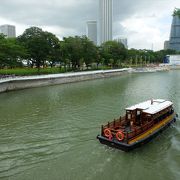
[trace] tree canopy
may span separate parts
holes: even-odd
[[[123,44],[119,42],[113,41],[108,41],[106,42],[101,45],[101,55],[104,59],[106,65],[110,64],[114,67],[118,66],[120,63],[125,61],[127,55],[127,51]]]
[[[180,9],[179,8],[175,8],[174,13],[173,11],[173,16],[178,16],[180,19]]]
[[[93,61],[94,63],[97,55],[97,49],[95,45],[85,36],[80,37],[78,36],[74,36],[76,37],[72,37],[64,38],[62,44],[62,53],[64,61],[70,60],[73,69],[79,68],[81,67],[84,62],[87,68]]]
[[[86,36],[64,37],[63,40],[59,40],[55,35],[50,32],[44,31],[40,28],[36,27],[32,27],[25,30],[24,33],[16,38],[8,38],[1,34],[0,35],[0,68],[8,68],[19,67],[23,66],[23,62],[24,60],[28,62],[28,67],[36,67],[39,69],[46,66],[52,67],[59,64],[60,68],[62,67],[66,70],[78,70],[86,68],[94,68],[94,63],[98,69],[99,66],[109,68],[116,68],[130,66],[135,65],[135,66],[148,64],[151,63],[162,63],[165,56],[171,54],[178,54],[179,52],[172,50],[162,50],[154,52],[150,50],[144,49],[136,50],[138,49],[126,49],[122,43],[115,41],[109,41],[104,43],[100,46],[94,45]]]
[[[41,29],[37,27],[32,27],[30,28],[25,30],[25,31],[22,35],[18,37],[18,40],[22,46],[23,46],[27,49],[28,53],[27,59],[33,64],[31,65],[36,65],[37,68],[40,68],[40,66],[44,66],[46,61],[50,60],[48,61],[54,62],[56,58],[58,59],[59,50],[60,48],[59,39],[53,34],[49,32],[44,31]]]
[[[0,68],[9,67],[13,67],[22,66],[21,60],[26,56],[26,50],[22,47],[24,46],[19,45],[16,38],[5,38],[5,36],[4,35],[0,35]]]

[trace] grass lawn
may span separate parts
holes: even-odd
[[[24,76],[33,75],[48,74],[52,74],[63,73],[65,72],[63,68],[62,69],[53,67],[54,68],[44,68],[40,69],[39,73],[37,68],[22,68],[6,69],[0,69],[0,75],[9,75]]]
[[[49,68],[41,68],[38,72],[38,69],[36,68],[21,68],[5,69],[0,69],[0,76],[3,75],[7,75],[24,76],[38,75],[47,74],[55,74],[69,72],[75,72],[84,71],[101,70],[105,70],[112,69],[112,67],[108,66],[100,66],[99,68],[95,67],[90,69],[78,70],[74,71],[71,69],[67,71],[62,67],[62,68],[57,67]],[[125,66],[121,67],[122,68],[128,67],[130,66],[128,66],[123,65]]]

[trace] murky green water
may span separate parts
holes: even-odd
[[[176,123],[151,142],[143,147],[129,153],[124,152],[110,148],[100,144],[96,139],[96,135],[100,132],[100,125],[118,116],[123,113],[126,106],[152,98],[163,98],[173,100],[176,110],[180,115],[180,71],[172,71],[166,72],[126,75],[118,77],[71,84],[31,89],[0,94],[0,179],[19,180],[121,180],[180,180],[180,122]]]

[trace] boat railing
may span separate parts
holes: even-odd
[[[123,117],[118,118],[120,119],[113,119],[115,120],[111,122],[107,122],[109,123],[104,126],[103,125],[103,129],[107,128],[114,129],[118,128],[122,126],[123,127],[125,125],[126,121],[125,120],[125,116]]]
[[[132,139],[138,135],[142,134],[143,133],[149,129],[153,127],[156,122],[154,119],[152,119],[150,120],[149,118],[145,119],[145,121],[146,123],[140,125],[136,125],[130,126],[130,128],[127,132],[125,127],[127,123],[126,118],[125,116],[117,119],[114,119],[114,121],[110,122],[109,121],[106,125],[102,126],[101,134],[104,135],[104,131],[106,128],[110,129],[113,135],[120,130],[123,131],[124,135],[124,141],[128,141],[128,140]],[[165,116],[162,116],[162,114],[160,115],[164,118],[170,115],[168,114],[170,113],[166,113]],[[159,117],[160,116],[155,117],[158,119]],[[157,123],[161,121],[159,119]]]
[[[142,133],[148,129],[153,126],[153,121],[151,121],[144,125],[139,126],[135,126],[131,127],[129,132],[125,131],[126,120],[125,116],[123,117],[118,118],[120,119],[114,119],[114,121],[110,122],[109,121],[106,125],[102,126],[102,130],[101,131],[102,135],[104,135],[104,131],[106,128],[110,129],[113,134],[117,132],[118,130],[122,130],[125,136],[124,135],[124,140],[126,141],[132,138],[137,135],[141,134]]]
[[[154,124],[153,121],[151,121],[143,125],[139,126],[134,126],[132,127],[130,132],[127,132],[127,135],[124,137],[128,138],[124,140],[127,140],[132,139],[134,137],[144,132],[152,127],[153,127]]]

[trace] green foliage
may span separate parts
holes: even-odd
[[[141,50],[132,49],[128,50],[128,59],[131,60],[132,63],[130,63],[138,66],[139,65],[143,65],[153,63],[157,64],[159,63],[163,63],[163,60],[166,55],[177,54],[179,53],[174,50],[162,50],[154,52],[155,51],[149,50],[145,50],[147,49]]]
[[[168,55],[174,54],[178,54],[179,53],[174,50],[169,49],[167,50],[162,50],[158,51],[155,53],[155,57],[157,61],[162,63],[165,56]]]
[[[73,69],[80,68],[82,55],[83,48],[82,45],[81,37],[76,36],[74,37],[70,37],[62,39],[64,40],[62,47],[63,46],[62,50],[63,52],[63,58],[64,60],[69,59],[71,61],[72,67]]]
[[[5,36],[0,35],[0,68],[9,67],[14,68],[12,67],[17,67],[22,66],[21,59],[26,56],[26,50],[20,45],[18,43],[16,39],[17,38],[5,38]]]
[[[81,38],[82,42],[82,45],[83,49],[82,54],[84,62],[85,63],[87,68],[90,66],[91,66],[92,63],[96,61],[95,60],[98,58],[97,55],[98,57],[97,48],[93,43],[94,42],[92,42],[85,36]]]
[[[42,68],[39,70],[36,68],[16,68],[10,69],[4,68],[6,69],[0,69],[0,75],[10,75],[25,76],[30,75],[45,74],[53,74],[62,73],[66,71],[62,68],[61,69],[54,67],[52,68]]]
[[[53,34],[49,32],[44,31],[37,27],[32,27],[25,30],[23,34],[17,38],[7,38],[2,34],[0,34],[0,70],[0,74],[8,74],[27,75],[49,73],[57,73],[69,71],[89,70],[96,69],[106,69],[124,67],[129,67],[144,66],[151,63],[163,63],[163,58],[167,55],[174,54],[178,54],[178,52],[171,50],[163,50],[155,52],[150,50],[142,49],[139,50],[135,49],[126,49],[123,44],[115,41],[110,41],[106,42],[100,46],[96,46],[85,36],[66,37],[61,41]],[[24,62],[28,62],[28,68],[19,69],[19,67],[22,67]],[[53,67],[56,65],[60,67],[57,68]],[[46,67],[52,67],[50,68],[44,68]],[[15,67],[15,70],[11,69]],[[178,10],[176,13],[180,12]]]
[[[174,13],[173,11],[173,16],[178,16],[180,19],[180,9],[179,8],[175,8]]]
[[[31,62],[32,66],[35,65],[39,70],[40,66],[44,66],[46,61],[51,61],[51,63],[54,63],[56,59],[59,60],[58,57],[60,53],[60,46],[58,38],[53,34],[48,32],[45,32],[41,29],[37,27],[32,27],[30,28],[25,30],[25,31],[22,35],[18,37],[18,41],[27,49],[28,53],[27,59]]]
[[[65,65],[67,64],[67,60],[69,60],[69,63],[72,64],[72,67],[74,70],[79,69],[85,62],[86,67],[90,66],[92,62],[96,59],[97,55],[97,47],[85,36],[80,37],[78,36],[74,36],[76,37],[72,37],[64,38],[62,43],[62,51],[63,61],[65,64]]]
[[[121,43],[114,41],[110,41],[103,43],[101,46],[100,51],[101,55],[104,59],[104,63],[107,65],[109,65],[109,64],[113,67],[117,67],[122,63],[120,62],[124,62],[126,58],[127,54],[127,50],[122,43]]]

